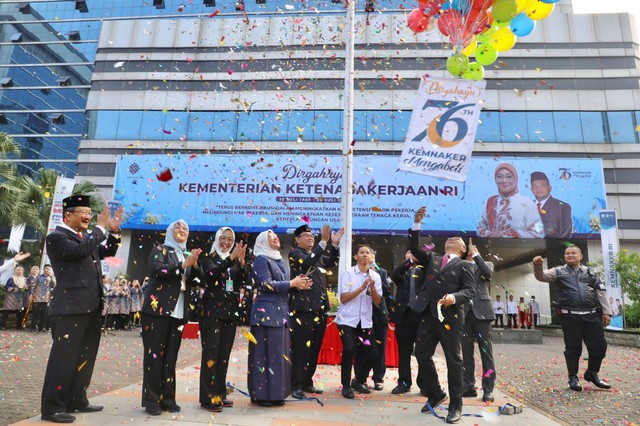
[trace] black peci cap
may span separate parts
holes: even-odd
[[[86,195],[73,195],[63,199],[62,203],[63,205],[63,209],[68,209],[78,207],[90,207],[90,196]]]
[[[309,226],[305,224],[299,227],[294,230],[294,236],[297,237],[306,232],[313,233],[313,232]]]
[[[538,171],[534,171],[531,175],[531,182],[532,182],[536,180],[542,180],[547,182],[548,184],[549,182],[549,180],[546,174],[542,172]]]

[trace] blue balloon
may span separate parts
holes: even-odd
[[[440,9],[443,11],[450,9],[452,6],[450,2],[449,1],[445,1],[442,5]]]
[[[518,15],[511,20],[510,26],[511,30],[516,36],[521,37],[529,35],[532,32],[536,25],[535,21],[531,19],[523,12]]]
[[[462,13],[463,17],[464,16],[471,10],[471,5],[469,0],[453,0],[451,3],[451,8],[458,10]]]
[[[543,3],[551,4],[559,2],[561,0],[541,0],[542,4]]]

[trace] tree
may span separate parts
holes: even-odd
[[[0,226],[10,226],[14,223],[15,205],[14,203],[19,194],[19,188],[15,187],[16,175],[16,164],[6,160],[11,156],[15,156],[21,153],[20,147],[14,140],[4,133],[0,133]]]
[[[622,250],[617,254],[614,265],[614,270],[619,273],[623,293],[627,295],[630,300],[635,303],[640,302],[640,254],[626,250]]]

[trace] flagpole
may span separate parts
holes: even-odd
[[[340,275],[351,266],[352,240],[352,215],[353,207],[352,203],[353,187],[353,114],[354,70],[355,24],[355,0],[347,0],[347,22],[344,30],[345,46],[345,76],[343,102],[344,100],[342,155],[341,226],[345,227],[345,232],[340,243],[340,254],[339,271]]]

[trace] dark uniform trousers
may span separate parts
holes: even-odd
[[[313,386],[313,377],[316,371],[319,355],[326,329],[327,315],[322,309],[321,311],[307,312],[296,311],[290,318],[289,323],[292,335],[291,344],[292,374],[292,390],[300,390],[304,388]],[[312,344],[307,345],[308,341]]]
[[[32,305],[32,314],[31,329],[40,331],[44,330],[47,314],[47,310],[48,306],[47,302],[34,302]]]
[[[175,404],[176,378],[172,375],[176,367],[178,354],[182,339],[182,332],[183,320],[165,315],[161,317],[142,313],[141,318],[143,344],[146,349],[143,358],[143,369],[150,374],[144,374],[143,384],[142,407],[151,407],[161,400],[161,405],[168,407]]]
[[[372,320],[373,324],[373,334],[375,342],[371,340],[371,344],[377,346],[378,357],[373,366],[373,379],[374,383],[383,383],[386,372],[386,347],[388,336],[388,321],[381,321],[374,315]],[[357,346],[354,358],[355,369],[359,368],[363,360],[368,355],[362,346]],[[376,305],[372,309],[379,309]],[[367,370],[367,377],[369,373]]]
[[[565,358],[569,375],[577,375],[579,368],[579,362],[582,351],[582,341],[584,341],[588,351],[589,356],[588,365],[588,370],[597,373],[599,372],[603,360],[606,354],[607,345],[604,333],[600,311],[587,315],[561,314],[561,324],[563,332],[565,345]]]
[[[434,378],[425,383],[425,387],[428,397],[435,397],[441,394],[441,390],[438,377],[433,358],[437,344],[441,344],[448,368],[448,383],[450,404],[462,407],[462,378],[463,365],[461,351],[461,344],[462,324],[451,324],[448,329],[443,322],[438,321],[427,309],[421,320],[416,341],[415,353],[419,364],[425,371],[425,377]]]
[[[42,414],[48,415],[61,412],[71,412],[75,409],[83,408],[89,404],[85,391],[89,387],[99,346],[101,334],[100,309],[88,314],[64,315],[54,316],[51,321],[53,342],[45,375],[42,396]],[[70,389],[74,390],[74,394],[69,394]]]
[[[377,361],[378,355],[378,347],[374,341],[375,337],[372,329],[362,329],[360,323],[355,328],[345,325],[338,325],[339,332],[343,346],[343,350],[341,364],[341,383],[344,389],[351,386],[351,375],[352,365],[355,370],[355,380],[362,384],[366,383],[367,376]],[[356,348],[362,351],[363,357],[360,364],[353,364]]]
[[[404,311],[401,324],[396,324],[395,332],[398,348],[398,384],[408,387],[412,387],[411,364],[411,358],[416,340],[421,317],[420,313],[416,312],[409,308]],[[419,363],[418,372],[416,379],[416,384],[421,390],[426,389],[425,384],[423,367]]]
[[[466,314],[462,342],[463,364],[464,369],[463,374],[463,392],[469,390],[475,390],[475,371],[474,348],[474,340],[477,341],[481,359],[483,372],[482,377],[482,387],[485,392],[494,392],[496,374],[494,360],[492,352],[492,330],[491,326],[492,320],[478,320],[474,315],[470,308]]]
[[[228,368],[228,364],[234,341],[238,322],[211,317],[200,316],[199,322],[202,352],[201,360],[199,401],[201,404],[214,403],[221,403],[218,401],[214,401],[215,397],[225,398],[227,394],[226,380]],[[211,360],[224,360],[224,362],[218,362],[212,363]]]

